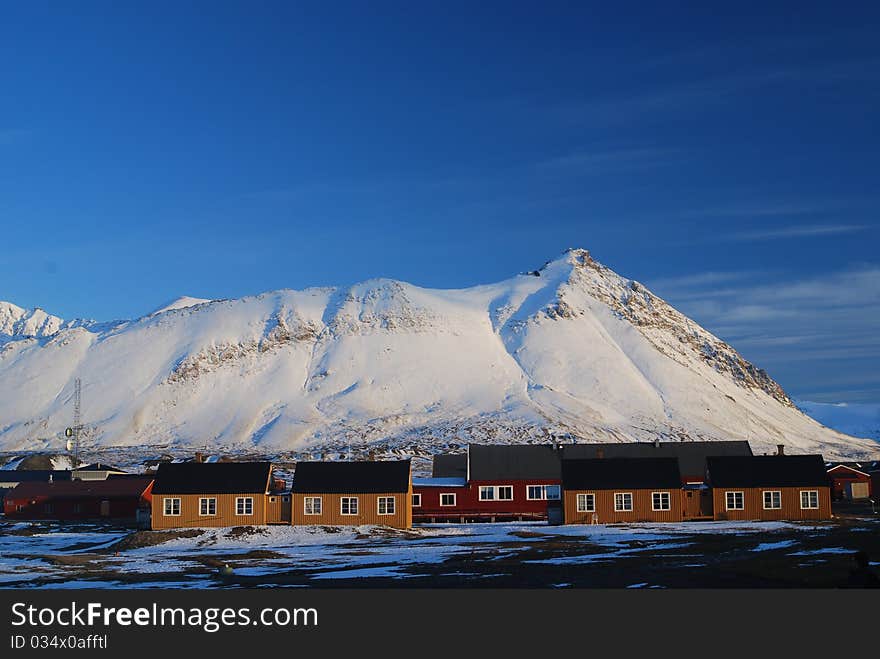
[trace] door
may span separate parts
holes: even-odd
[[[110,517],[110,500],[102,500],[100,504],[100,513],[101,517]]]
[[[854,500],[859,499],[867,499],[869,496],[869,484],[866,482],[853,482],[849,484],[850,494],[850,498]]]

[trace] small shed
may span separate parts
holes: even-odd
[[[826,464],[827,470],[831,485],[832,500],[838,501],[843,500],[854,501],[871,499],[873,494],[872,474],[868,471],[871,463],[851,462],[833,462]]]

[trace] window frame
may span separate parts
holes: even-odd
[[[377,515],[382,516],[389,516],[396,515],[396,496],[381,496],[377,498]],[[383,500],[385,503],[386,512],[382,512],[382,506]],[[389,501],[391,505],[389,510],[388,505]]]
[[[323,514],[323,504],[322,497],[318,496],[308,496],[303,498],[303,514],[307,516],[317,516]],[[309,510],[309,506],[311,506],[311,513]],[[317,509],[315,504],[317,501]]]
[[[199,497],[199,517],[217,517],[217,497]],[[203,512],[203,503],[209,503],[213,501],[213,512],[210,512],[210,505],[208,508],[209,512]]]
[[[254,497],[250,496],[248,497],[236,497],[235,502],[235,512],[236,516],[254,516]],[[247,510],[248,501],[250,504],[250,512],[239,512],[239,510]],[[241,508],[240,504],[244,504]]]
[[[345,516],[359,516],[359,497],[353,497],[340,497],[340,515]],[[347,501],[348,503],[349,512],[343,512]],[[352,510],[352,506],[351,502],[354,502],[353,513]]]
[[[596,512],[596,495],[592,492],[580,492],[576,494],[576,512],[583,513],[589,513]],[[586,501],[589,496],[590,506],[586,507]],[[581,502],[583,496],[585,503],[584,507],[581,507]]]
[[[561,486],[552,484],[528,484],[526,487],[526,501],[556,501],[561,499]],[[535,497],[531,496],[530,491],[533,488],[540,488],[539,492],[539,496]],[[556,497],[550,497],[548,493],[549,488],[556,488]]]
[[[632,492],[614,492],[614,512],[634,512],[634,498]],[[621,497],[621,503],[625,502],[628,497],[629,504],[629,508],[618,506],[618,497]]]
[[[741,511],[745,510],[745,500],[744,491],[736,490],[731,491],[725,491],[725,511]],[[740,503],[739,506],[730,507],[730,498],[732,494],[734,497],[734,503],[738,495]]]
[[[457,493],[451,492],[442,492],[439,496],[439,507],[455,507],[457,504]],[[444,497],[449,497],[450,495],[452,498],[452,503],[443,504]]]
[[[781,490],[762,490],[762,510],[782,510],[782,494]],[[772,505],[772,497],[773,494],[778,495],[778,505],[773,505],[767,506],[767,499],[768,495],[771,495],[771,503]]]
[[[800,506],[801,510],[817,510],[820,508],[820,504],[819,489],[809,489],[807,490],[800,490],[799,492]],[[804,495],[815,495],[815,505],[804,505]],[[810,500],[808,503],[812,503]]]
[[[656,491],[651,493],[651,499],[652,511],[657,512],[668,512],[672,510],[671,492],[667,491]],[[661,499],[661,507],[657,507],[655,503],[655,496],[659,496]],[[662,507],[663,499],[665,496],[666,503],[665,507]]]
[[[506,502],[515,500],[515,491],[513,485],[480,485],[478,494],[479,496],[479,501]],[[508,491],[509,489],[510,497],[501,497],[502,490]],[[484,497],[484,493],[491,492],[493,496],[490,498]]]
[[[182,502],[181,497],[163,497],[163,517],[177,517],[181,516],[182,510]],[[174,512],[174,502],[176,502],[177,513]],[[169,512],[169,502],[170,506],[171,512]]]
[[[415,508],[419,507],[419,509],[422,505],[421,501],[422,501],[422,493],[414,493],[410,496],[412,497],[411,502],[411,506]],[[415,502],[418,501],[418,503]]]

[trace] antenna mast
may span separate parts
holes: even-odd
[[[73,425],[65,430],[65,435],[68,439],[67,445],[68,451],[72,448],[74,452],[74,469],[79,465],[80,433],[82,428],[81,415],[81,408],[82,386],[80,378],[76,378],[74,390],[74,416]]]

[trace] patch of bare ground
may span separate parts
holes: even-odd
[[[118,551],[123,551],[159,545],[175,539],[197,537],[204,534],[204,530],[198,529],[185,529],[173,531],[137,531],[130,534],[100,551],[107,553],[114,553]]]

